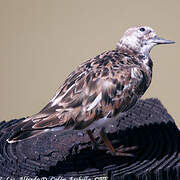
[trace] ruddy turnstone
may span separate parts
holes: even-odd
[[[133,147],[128,148],[120,147],[117,151],[108,139],[104,130],[105,124],[110,123],[123,113],[128,111],[145,92],[151,83],[152,75],[152,68],[153,64],[149,55],[150,51],[153,46],[160,44],[170,44],[175,42],[158,37],[152,28],[145,26],[137,27],[129,28],[124,34],[117,44],[115,50],[107,51],[79,65],[67,78],[57,91],[55,95],[43,109],[39,113],[27,118],[18,124],[13,130],[15,133],[11,138],[7,140],[10,143],[18,142],[31,137],[37,136],[38,134],[50,131],[63,131],[73,130],[82,131],[86,130],[92,142],[96,144],[94,137],[91,130],[97,127],[102,127],[100,135],[105,144],[112,155],[131,155],[126,152],[135,148]]]

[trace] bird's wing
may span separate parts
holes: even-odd
[[[16,128],[22,131],[43,130],[60,126],[66,129],[83,129],[95,121],[101,118],[108,116],[116,116],[120,112],[128,111],[127,110],[134,105],[138,98],[144,93],[147,88],[147,80],[145,74],[141,69],[134,65],[129,65],[129,66],[118,63],[114,65],[113,61],[107,60],[103,59],[103,64],[98,60],[90,60],[78,67],[75,71],[70,74],[62,86],[58,90],[55,95],[47,105],[44,109],[43,109],[37,114],[25,120]]]
[[[30,126],[33,129],[41,129],[52,128],[58,126],[63,126],[67,129],[68,128],[82,129],[92,123],[92,122],[104,117],[110,112],[113,117],[120,112],[127,111],[147,89],[147,82],[144,74],[142,70],[136,67],[121,67],[121,70],[113,70],[109,68],[87,72],[88,71],[77,71],[72,73],[65,82],[63,86],[59,89],[53,99],[49,103],[41,112],[34,116],[30,118],[33,122],[33,127],[31,122]],[[23,127],[24,130],[29,129],[29,125]]]

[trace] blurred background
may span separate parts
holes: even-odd
[[[55,93],[56,90],[71,71],[75,68],[82,62],[99,54],[104,51],[113,49],[125,30],[130,27],[138,25],[147,25],[153,28],[159,36],[176,41],[176,44],[170,45],[163,45],[155,47],[151,52],[151,57],[154,63],[153,76],[152,84],[143,97],[144,98],[154,97],[159,98],[180,127],[180,103],[179,99],[180,85],[180,50],[180,33],[180,13],[179,9],[180,5],[180,0],[162,1],[153,0],[149,1],[139,0],[135,1],[99,0],[83,1],[85,0],[31,0],[27,1],[21,0],[0,0],[0,98],[0,121],[29,116],[41,110]]]

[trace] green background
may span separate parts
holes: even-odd
[[[77,65],[86,60],[95,56],[104,51],[113,49],[125,30],[130,27],[138,25],[147,25],[153,28],[159,36],[176,41],[177,44],[157,46],[151,52],[151,57],[154,63],[153,76],[152,84],[143,97],[143,98],[154,97],[158,97],[180,126],[179,96],[180,88],[180,34],[180,0],[175,0],[168,1],[160,0],[153,0],[149,1],[141,0],[132,1],[110,0],[11,0],[0,0],[0,120],[8,120],[31,115],[41,110],[55,93],[56,90],[67,76]]]

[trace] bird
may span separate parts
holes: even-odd
[[[106,51],[82,63],[71,73],[69,75],[58,89],[53,97],[43,109],[36,114],[26,118],[17,124],[13,129],[13,135],[6,141],[9,143],[16,143],[37,136],[42,133],[57,131],[63,132],[67,131],[87,132],[88,135],[93,145],[98,145],[93,135],[93,129],[100,128],[100,136],[109,153],[115,156],[121,156],[132,155],[128,152],[136,148],[135,146],[129,147],[120,146],[119,148],[115,149],[106,134],[105,128],[107,124],[110,124],[123,114],[127,112],[132,108],[145,92],[151,83],[152,79],[152,71],[153,63],[150,57],[150,52],[153,46],[164,44],[171,44],[176,42],[158,37],[154,30],[147,26],[136,26],[126,30],[118,42],[113,50]]]

